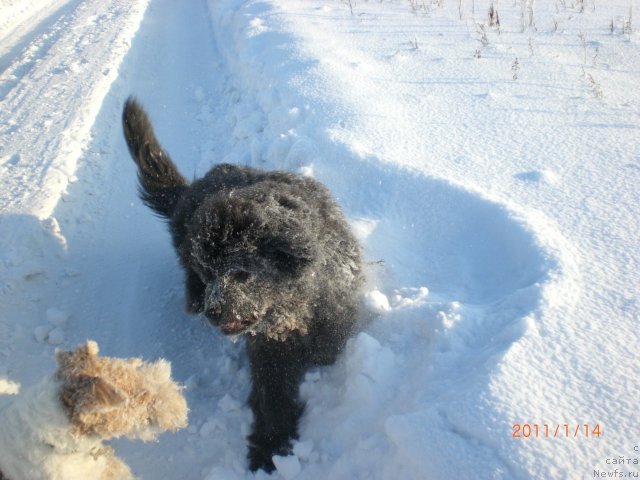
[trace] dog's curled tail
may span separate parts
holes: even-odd
[[[168,218],[170,217],[188,182],[179,172],[169,156],[160,145],[155,135],[150,121],[145,111],[135,98],[129,97],[125,103],[122,116],[124,134],[130,153],[138,168],[139,194],[144,203],[160,215]]]

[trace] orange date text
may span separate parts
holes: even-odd
[[[603,434],[601,425],[598,423],[592,424],[588,423],[580,424],[558,423],[514,423],[512,429],[512,437],[517,438],[598,438]]]

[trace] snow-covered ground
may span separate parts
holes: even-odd
[[[175,377],[187,386],[191,426],[151,444],[117,441],[113,447],[142,479],[254,479],[247,469],[245,439],[252,417],[243,402],[248,392],[248,369],[242,348],[183,311],[182,278],[164,226],[137,198],[134,166],[121,136],[120,113],[124,98],[133,93],[146,105],[160,139],[187,177],[201,174],[220,161],[297,171],[324,181],[341,202],[365,248],[370,278],[364,301],[376,317],[351,343],[337,365],[309,372],[300,392],[308,403],[293,456],[279,459],[275,479],[554,479],[640,476],[640,272],[640,32],[638,0],[368,0],[0,0],[0,392],[10,395],[53,370],[53,347],[73,347],[89,338],[99,342],[105,355],[170,359]],[[489,20],[490,4],[498,14],[499,26]]]

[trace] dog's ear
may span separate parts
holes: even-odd
[[[83,345],[72,351],[66,351],[56,350],[55,355],[58,368],[57,374],[59,378],[68,378],[79,375],[91,368],[94,363],[99,352],[98,343],[89,340]]]

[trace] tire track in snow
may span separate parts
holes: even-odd
[[[26,33],[26,39],[16,41],[2,60],[0,58],[0,67],[2,71],[0,78],[0,102],[5,100],[17,86],[26,86],[24,79],[38,75],[34,70],[43,57],[47,55],[51,49],[55,48],[73,26],[75,20],[74,15],[79,7],[80,1],[74,1],[62,5],[51,13],[49,17],[43,18]],[[59,68],[64,69],[61,65]]]
[[[125,53],[143,15],[147,0],[132,2],[121,0],[100,1],[92,0],[83,2],[71,2],[59,10],[57,20],[50,22],[46,20],[34,28],[35,38],[1,74],[0,125],[0,174],[7,180],[0,199],[3,211],[31,213],[41,219],[48,216],[74,174],[77,160],[89,139],[89,132],[105,95],[117,74],[118,67]]]
[[[24,0],[2,6],[4,17],[0,24],[0,71],[5,71],[13,61],[21,56],[21,52],[37,38],[42,36],[42,32],[50,30],[55,23],[67,12],[72,11],[78,4],[79,0],[72,1],[66,0],[54,0],[38,3]]]
[[[35,327],[46,328],[45,312],[49,306],[64,303],[55,281],[75,274],[62,263],[67,245],[57,219],[49,216],[67,188],[76,181],[76,163],[89,139],[89,132],[104,96],[117,73],[117,69],[146,6],[146,0],[131,2],[111,0],[105,1],[68,2],[49,17],[41,17],[41,23],[30,24],[29,43],[21,50],[21,37],[11,37],[12,45],[7,41],[7,48],[19,55],[0,74],[3,97],[0,101],[0,177],[4,180],[0,196],[0,261],[3,267],[0,273],[0,301],[3,306],[0,320],[11,332],[0,341],[1,352],[11,352],[12,363],[9,369],[23,380],[35,379],[41,371],[40,360],[31,348],[21,349],[25,342],[30,345]],[[52,2],[40,12],[61,2]]]

